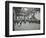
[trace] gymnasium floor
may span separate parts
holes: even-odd
[[[27,23],[22,23],[22,25],[18,24],[14,24],[14,31],[26,30],[40,30],[40,24],[35,23],[31,23],[25,22]]]

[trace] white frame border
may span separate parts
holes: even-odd
[[[32,34],[43,33],[43,18],[42,20],[43,16],[43,5],[39,5],[29,4],[22,4],[14,3],[10,3],[9,6],[9,32],[10,34],[8,35],[15,35],[26,34]],[[15,7],[32,7],[37,8],[41,8],[41,12],[40,10],[41,16],[40,14],[41,18],[40,19],[41,21],[40,24],[41,22],[40,26],[40,30],[32,30],[20,31],[14,31],[12,30],[13,26],[13,18],[12,20],[13,16],[13,12],[12,8]]]

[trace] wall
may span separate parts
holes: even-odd
[[[6,0],[0,0],[0,38],[7,38],[5,37],[5,2]],[[36,36],[23,36],[23,37],[12,37],[12,38],[46,38],[46,33],[45,33],[45,35],[36,35]],[[41,2],[45,3],[45,9],[46,9],[46,0],[12,0],[12,1]],[[9,38],[11,38],[10,36]],[[46,22],[45,22],[46,25]],[[46,32],[46,30],[45,31]],[[46,14],[46,13],[45,13]],[[45,15],[46,16],[46,15]],[[46,18],[45,18],[46,19]],[[45,20],[46,21],[46,20]],[[46,26],[45,26],[46,27]],[[45,29],[46,29],[46,28]]]

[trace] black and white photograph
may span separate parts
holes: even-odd
[[[40,30],[40,8],[34,8],[22,7],[13,7],[13,29],[14,31],[25,30]]]
[[[34,2],[36,3],[32,2],[23,2],[11,1],[13,2],[9,1],[6,1],[5,6],[5,16],[6,14],[5,19],[6,19],[5,24],[5,30],[6,34],[5,32],[6,37],[11,37],[18,36],[22,36],[35,35],[44,35],[45,33],[45,4],[43,3],[38,3]]]

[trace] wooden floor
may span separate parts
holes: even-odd
[[[22,23],[22,25],[18,24],[19,25],[15,24],[14,25],[14,31],[26,30],[40,30],[40,24],[34,23],[30,23],[26,22],[28,23]]]

